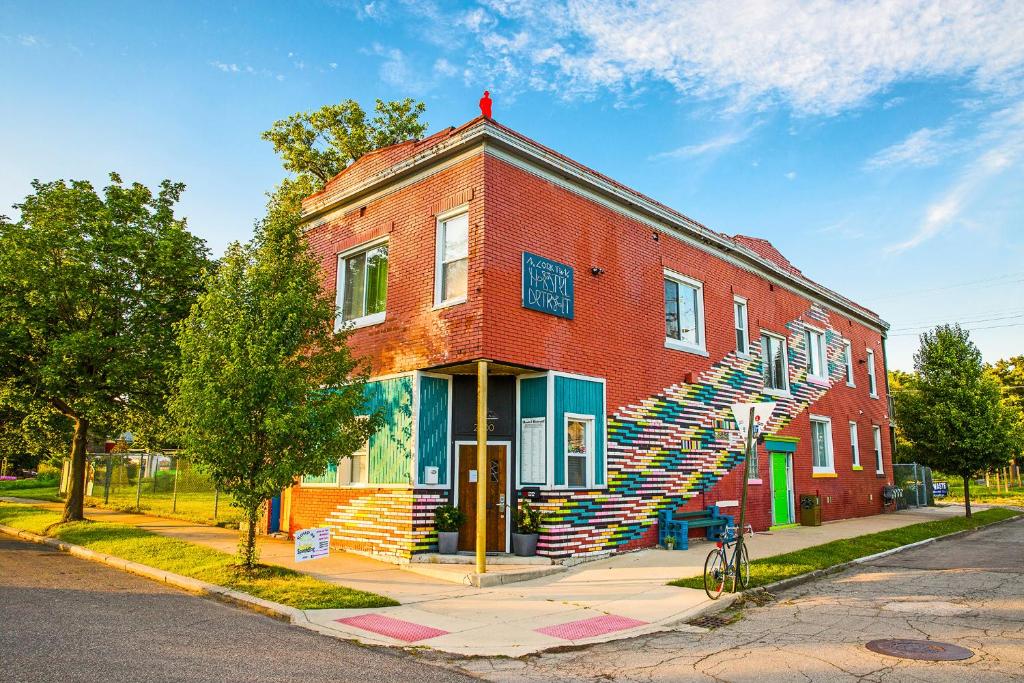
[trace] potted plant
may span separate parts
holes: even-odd
[[[516,526],[517,532],[512,534],[513,549],[515,556],[526,557],[535,556],[540,527],[544,520],[542,511],[532,507],[528,500],[523,500],[516,513]]]
[[[675,550],[676,539],[670,535],[665,537],[664,542],[665,548],[668,550]]]
[[[443,554],[456,554],[458,546],[459,530],[465,520],[465,515],[462,510],[452,505],[446,504],[435,508],[435,525],[438,535],[438,553]]]

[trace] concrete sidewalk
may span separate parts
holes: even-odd
[[[395,565],[349,553],[335,552],[328,558],[295,564],[291,542],[267,538],[260,538],[261,560],[305,572],[322,580],[387,595],[403,604],[394,608],[305,611],[307,618],[320,630],[367,643],[394,646],[423,646],[458,654],[519,656],[559,646],[589,644],[666,630],[704,632],[683,623],[710,605],[704,591],[666,586],[668,580],[700,574],[710,545],[692,540],[688,551],[643,550],[571,567],[559,573],[524,582],[480,588],[422,575]],[[798,527],[754,535],[748,545],[752,559],[788,552],[836,540],[963,514],[961,506],[908,511],[829,523],[819,527]],[[89,509],[89,519],[127,524],[231,553],[237,546],[239,532],[144,515]],[[471,572],[471,565],[428,565],[441,571]],[[494,565],[495,571],[509,571],[508,566]],[[56,503],[39,503],[46,507],[60,508]]]

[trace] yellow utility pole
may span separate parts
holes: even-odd
[[[477,398],[477,458],[476,467],[477,471],[476,492],[476,571],[481,574],[486,572],[486,537],[487,509],[487,424],[488,363],[485,359],[477,362],[478,375]]]

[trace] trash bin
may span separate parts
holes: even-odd
[[[806,526],[821,526],[821,499],[819,495],[813,494],[800,494],[800,524]]]

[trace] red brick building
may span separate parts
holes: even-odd
[[[778,404],[752,472],[748,513],[756,530],[796,522],[798,494],[820,493],[826,521],[879,513],[883,486],[892,480],[884,353],[885,323],[874,313],[807,278],[764,239],[720,234],[487,118],[365,155],[302,205],[309,239],[323,260],[324,288],[338,296],[339,324],[352,328],[350,344],[373,368],[367,410],[384,410],[388,423],[359,453],[291,490],[282,515],[289,529],[328,524],[337,547],[405,558],[434,546],[433,508],[449,500],[473,513],[476,480],[488,483],[488,549],[507,551],[513,508],[525,492],[549,512],[538,551],[556,558],[599,554],[655,544],[658,511],[718,504],[724,513],[734,512],[743,470],[742,444],[729,407],[735,402],[772,400]],[[487,472],[476,471],[476,361],[489,360]],[[468,549],[474,526],[470,520],[461,544]]]

